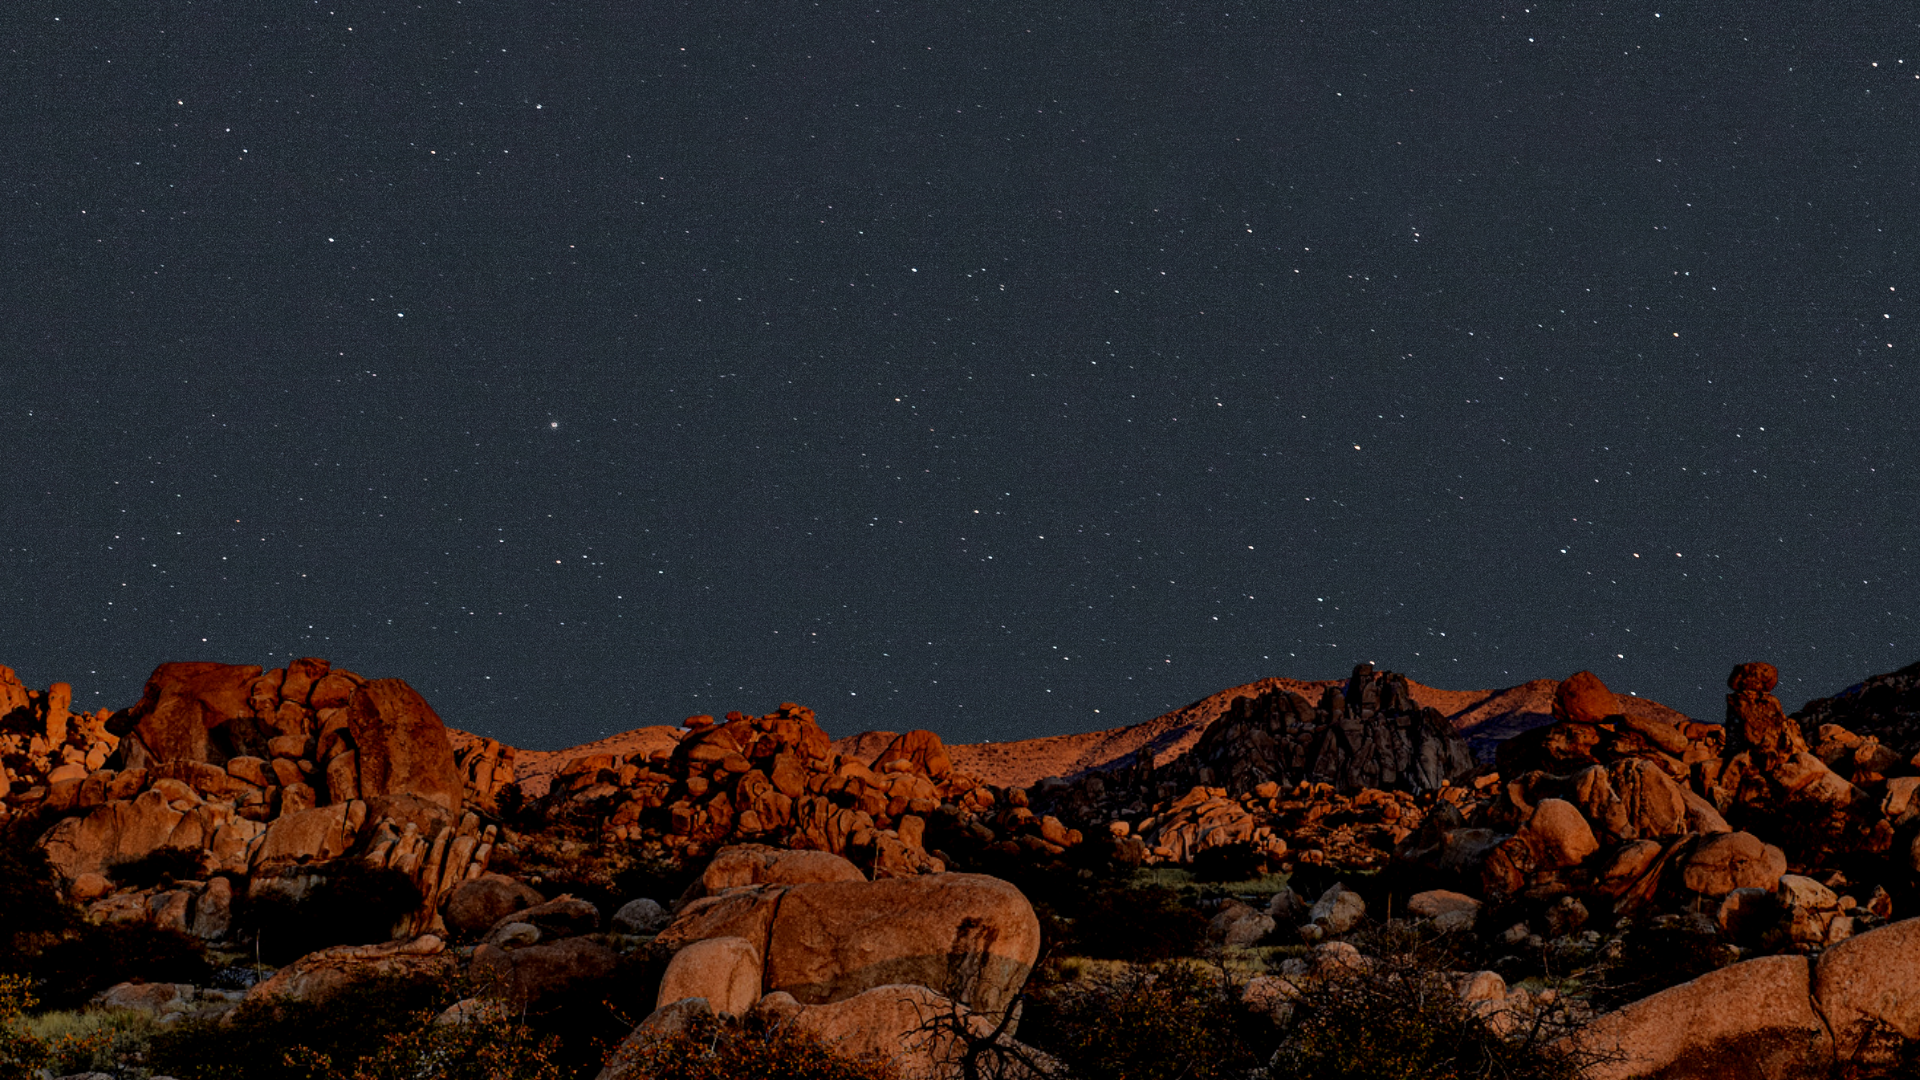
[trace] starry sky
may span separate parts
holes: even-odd
[[[449,723],[543,750],[696,713],[811,704],[832,733],[928,726],[954,741],[1000,740],[1129,724],[1258,676],[1339,677],[1365,659],[1446,689],[1490,688],[1592,668],[1611,685],[1716,720],[1732,663],[1774,661],[1788,707],[1920,658],[1920,381],[1912,299],[1920,292],[1920,21],[1910,3],[1011,3],[191,2],[16,0],[0,11],[0,658],[32,686],[70,680],[80,705],[125,706],[161,660],[275,663],[306,654],[418,686]]]

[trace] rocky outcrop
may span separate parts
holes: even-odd
[[[1288,784],[1302,780],[1331,784],[1336,790],[1349,792],[1365,788],[1430,791],[1473,770],[1475,764],[1466,743],[1436,709],[1416,707],[1406,677],[1364,664],[1357,666],[1343,690],[1329,686],[1315,705],[1294,692],[1280,690],[1235,700],[1228,714],[1206,729],[1191,754],[1180,759],[1159,778],[1181,783],[1189,772],[1193,782],[1221,786],[1242,793],[1269,781]]]
[[[982,875],[936,874],[875,880],[842,880],[850,863],[780,857],[764,848],[724,849],[671,926],[654,939],[655,948],[674,950],[659,991],[657,1009],[616,1052],[602,1079],[636,1077],[635,1056],[652,1041],[684,1027],[691,1017],[719,1013],[723,1022],[749,1014],[760,1021],[791,1025],[812,1034],[842,1055],[885,1057],[906,1077],[958,1078],[968,1045],[989,1046],[1038,956],[1040,927],[1030,904],[1012,884]],[[1011,1021],[1002,1028],[1003,1048],[1031,1053],[1013,1042]]]
[[[498,828],[461,811],[465,788],[443,724],[419,695],[399,679],[370,682],[310,657],[278,669],[201,662],[161,664],[149,679],[138,703],[117,713],[70,714],[71,690],[60,683],[43,695],[19,687],[11,672],[0,668],[0,703],[8,706],[0,760],[7,762],[5,806],[54,818],[38,841],[62,876],[93,895],[99,882],[110,893],[115,867],[167,849],[181,851],[202,873],[260,885],[306,874],[311,865],[345,857],[407,873],[428,900],[403,928],[410,932],[441,929],[437,906],[454,888],[486,871]],[[181,883],[180,898],[149,905],[136,894],[94,896],[102,918],[139,918],[212,937],[226,932],[227,918],[203,899],[230,887],[198,880]],[[25,739],[24,753],[4,754]]]
[[[803,1004],[830,1003],[882,984],[908,982],[930,987],[985,1013],[1003,1009],[1030,971],[1039,951],[1039,924],[1030,904],[1014,887],[999,879],[973,874],[939,874],[900,879],[810,882],[788,885],[747,884],[689,903],[655,943],[680,950],[698,941],[729,937],[744,941],[764,960],[763,987],[790,993]]]
[[[878,876],[904,876],[944,869],[922,846],[927,817],[944,806],[977,810],[993,806],[993,792],[953,768],[937,735],[914,731],[894,738],[870,762],[838,755],[810,709],[788,704],[760,718],[732,712],[722,724],[704,716],[691,718],[675,743],[623,760],[608,754],[580,756],[560,769],[542,806],[552,815],[597,821],[609,836],[626,840],[657,835],[676,853],[697,857],[732,843],[754,842],[847,855]]]

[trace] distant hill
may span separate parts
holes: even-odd
[[[1029,787],[1048,777],[1068,778],[1108,767],[1144,749],[1159,767],[1192,750],[1206,728],[1227,712],[1236,698],[1285,689],[1315,702],[1327,688],[1344,686],[1346,679],[1305,680],[1271,677],[1229,688],[1142,723],[1109,729],[1012,741],[949,745],[948,752],[954,766],[993,785]],[[1490,762],[1494,745],[1520,732],[1552,722],[1551,707],[1558,680],[1540,679],[1497,690],[1446,690],[1408,681],[1417,706],[1437,709],[1466,737],[1478,758]],[[569,761],[585,755],[605,753],[623,756],[672,745],[672,726],[655,726],[617,734],[587,744],[556,751],[518,751],[517,776],[531,798],[544,794],[552,777]],[[835,752],[868,761],[893,741],[895,731],[871,731],[835,740]],[[1653,700],[1618,694],[1626,712],[1675,722],[1685,715]],[[453,730],[456,749],[477,736]]]

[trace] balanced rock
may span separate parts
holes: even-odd
[[[1551,714],[1558,720],[1589,724],[1598,724],[1621,712],[1618,700],[1593,672],[1583,670],[1575,673],[1559,684],[1555,691]]]

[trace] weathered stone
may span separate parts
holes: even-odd
[[[1772,890],[1786,871],[1787,863],[1784,851],[1746,832],[1731,832],[1701,838],[1684,861],[1681,872],[1683,886],[1691,892],[1709,896],[1720,896],[1736,888],[1751,887]]]
[[[1364,897],[1340,883],[1336,883],[1321,895],[1308,911],[1309,923],[1326,935],[1337,935],[1349,932],[1365,917],[1367,911]]]
[[[1815,1006],[1833,1030],[1836,1055],[1841,1059],[1885,1063],[1898,1054],[1898,1039],[1920,1039],[1920,919],[1907,919],[1854,936],[1824,951],[1813,970],[1813,995]]]
[[[509,922],[521,922],[537,926],[545,939],[563,938],[591,933],[599,929],[600,915],[598,909],[590,902],[564,894],[551,900],[516,910],[497,921],[496,926]]]
[[[1575,866],[1599,849],[1598,842],[1586,820],[1572,804],[1563,800],[1548,798],[1537,803],[1521,833],[1535,854],[1540,868],[1553,869]]]
[[[759,884],[779,885],[826,882],[866,881],[865,876],[847,859],[829,852],[804,850],[789,850],[760,845],[736,845],[720,849],[700,878],[698,895],[714,895],[726,889]]]
[[[761,997],[762,961],[760,952],[752,943],[738,937],[717,937],[696,942],[678,951],[670,962],[661,980],[656,1003],[656,1008],[684,998],[704,998],[716,1012],[741,1016]]]
[[[610,948],[589,937],[575,936],[509,950],[483,945],[475,951],[471,967],[474,982],[492,996],[500,997],[519,1006],[530,1005],[582,983],[611,976],[619,959]]]
[[[1808,961],[1801,956],[1774,956],[1734,964],[1627,1005],[1590,1023],[1574,1036],[1577,1045],[1602,1056],[1587,1071],[1588,1080],[1809,1080],[1826,1075],[1833,1062],[1833,1039],[1812,1006]]]
[[[1228,901],[1209,922],[1209,938],[1227,947],[1242,947],[1254,945],[1274,930],[1277,924],[1273,917],[1239,901]]]
[[[466,934],[476,933],[489,929],[510,915],[545,903],[545,898],[530,886],[509,876],[489,873],[457,885],[445,898],[442,915],[451,931]]]
[[[57,871],[70,880],[87,873],[103,873],[114,864],[139,858],[167,845],[185,813],[172,808],[164,794],[150,790],[129,801],[113,800],[80,817],[62,819],[39,842]]]
[[[283,815],[269,824],[253,855],[254,867],[259,868],[282,864],[330,859],[345,853],[353,844],[355,836],[348,826],[348,806],[343,803]]]
[[[774,915],[787,886],[763,886],[737,889],[718,896],[702,898],[689,903],[655,939],[655,946],[678,949],[699,940],[723,936],[739,937],[752,943],[766,955]]]
[[[768,988],[788,991],[805,1004],[838,1001],[880,985],[910,981],[948,994],[978,1010],[998,1015],[1024,982],[1039,953],[1039,924],[1031,906],[1018,889],[999,879],[974,874],[941,874],[879,881],[802,884],[786,887],[773,920],[766,955]]]
[[[1590,671],[1578,671],[1560,683],[1556,689],[1552,709],[1556,719],[1588,724],[1597,724],[1621,712],[1618,701],[1599,678]]]
[[[400,679],[381,679],[359,686],[345,709],[347,726],[358,756],[359,793],[365,798],[403,794],[435,802],[457,816],[460,811],[463,790],[444,723],[416,691]]]
[[[612,917],[611,922],[615,929],[623,932],[637,934],[658,932],[671,922],[671,917],[659,903],[649,898],[637,898],[622,905]]]
[[[322,950],[299,959],[247,990],[247,1001],[286,997],[298,1000],[319,1000],[347,986],[373,977],[438,977],[450,973],[455,965],[453,957],[446,952],[443,940],[427,934],[414,940],[374,945],[340,946]]]
[[[214,877],[208,883],[206,888],[194,901],[191,923],[187,929],[194,936],[203,940],[219,940],[226,936],[231,926],[233,889],[227,877]]]

